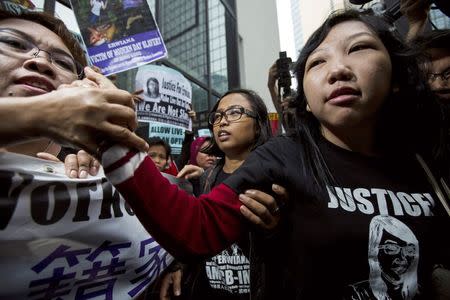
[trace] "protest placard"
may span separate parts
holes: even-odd
[[[154,137],[156,136],[164,139],[172,148],[172,154],[179,154],[181,150],[185,130],[191,130],[192,126],[192,122],[187,113],[191,107],[191,98],[192,92],[190,82],[180,73],[170,68],[164,66],[150,65],[139,67],[136,77],[135,84],[135,89],[144,91],[142,95],[143,101],[139,102],[137,106],[137,113],[138,121],[142,122],[149,123],[149,128],[148,137]]]
[[[144,0],[123,0],[119,1],[105,0],[70,0],[85,44],[89,55],[90,62],[101,69],[101,71],[104,75],[108,75],[128,70],[148,63],[167,56],[167,51],[161,35],[147,2]]]
[[[136,90],[143,90],[143,101],[139,102],[137,108],[137,113],[138,121],[143,122],[158,122],[173,125],[190,130],[192,125],[191,121],[187,113],[190,108],[192,91],[190,82],[180,73],[170,68],[163,66],[151,65],[147,65],[139,68],[136,75],[135,86]]]

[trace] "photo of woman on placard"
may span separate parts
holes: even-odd
[[[151,77],[147,80],[146,87],[146,91],[145,89],[146,95],[146,100],[149,100],[155,102],[160,100],[161,96],[160,97],[159,86],[159,82],[155,77]]]

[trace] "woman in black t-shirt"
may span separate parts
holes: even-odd
[[[176,257],[187,260],[200,259],[219,252],[248,234],[248,227],[240,215],[240,195],[250,188],[266,189],[274,182],[285,185],[289,192],[289,205],[283,212],[281,229],[271,238],[252,241],[252,248],[257,255],[253,262],[265,267],[251,279],[251,299],[432,299],[431,276],[435,264],[450,265],[450,246],[445,230],[449,225],[445,200],[445,182],[433,179],[422,157],[438,161],[449,154],[441,151],[446,143],[447,129],[442,126],[440,110],[421,75],[415,56],[396,35],[391,25],[378,16],[354,11],[348,11],[331,16],[309,39],[298,58],[295,70],[299,86],[295,105],[297,122],[288,136],[273,139],[251,152],[241,167],[207,194],[194,199],[163,182],[150,162],[138,153],[127,155],[140,160],[137,168],[127,163],[117,164],[104,158],[104,163],[113,166],[107,174],[130,204],[144,225],[161,244]],[[127,172],[126,180],[114,180],[114,172]],[[440,164],[444,172],[449,165]]]
[[[239,89],[227,92],[218,100],[209,116],[209,128],[213,136],[207,148],[202,149],[203,153],[219,158],[218,163],[207,170],[200,179],[200,194],[208,193],[213,187],[221,183],[227,178],[241,165],[252,150],[266,142],[271,136],[271,128],[269,123],[267,109],[262,99],[253,91],[245,89]],[[250,266],[248,248],[248,237],[238,244],[234,244],[229,248],[197,265],[186,265],[180,270],[167,274],[162,284],[161,295],[168,295],[168,285],[163,283],[169,280],[176,281],[183,275],[184,284],[183,299],[219,299],[240,300],[249,299],[250,285]],[[252,214],[248,207],[243,207],[243,213],[247,216]],[[280,215],[274,214],[272,222],[276,222]]]

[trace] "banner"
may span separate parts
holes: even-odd
[[[71,0],[72,7],[74,12],[85,44],[92,64],[100,68],[103,75],[108,75],[128,70],[162,58],[167,56],[167,51],[161,35],[147,2],[144,0]]]
[[[0,153],[0,234],[1,249],[0,268],[2,275],[0,282],[0,299],[62,299],[66,300],[97,299],[119,300],[136,298],[151,283],[157,278],[173,259],[145,230],[122,197],[107,180],[103,174],[85,179],[70,179],[65,175],[63,164],[51,162],[12,153]]]

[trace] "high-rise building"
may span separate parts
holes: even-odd
[[[239,39],[238,43],[239,47],[239,61],[241,86],[257,91],[266,102],[269,111],[275,112],[267,86],[268,71],[271,66],[279,56],[280,47],[279,38],[279,32],[277,20],[277,10],[275,0],[240,0],[236,2],[237,20]]]
[[[301,0],[290,0],[292,23],[295,47],[296,54],[302,49],[302,48],[306,41],[311,35],[325,20],[331,12],[347,8],[360,8],[361,5],[352,5],[349,0],[317,0],[313,1]],[[364,5],[365,8],[371,8],[376,11],[384,8],[383,4],[385,0],[373,0]]]
[[[346,0],[317,0],[313,1],[303,0],[290,0],[291,8],[291,13],[296,54],[300,51],[308,38],[323,22],[332,11],[342,9],[346,7]]]
[[[300,1],[296,0],[291,0],[291,14],[293,33],[296,54],[299,54],[298,53],[303,46],[304,42],[303,31],[301,23],[301,20]]]

